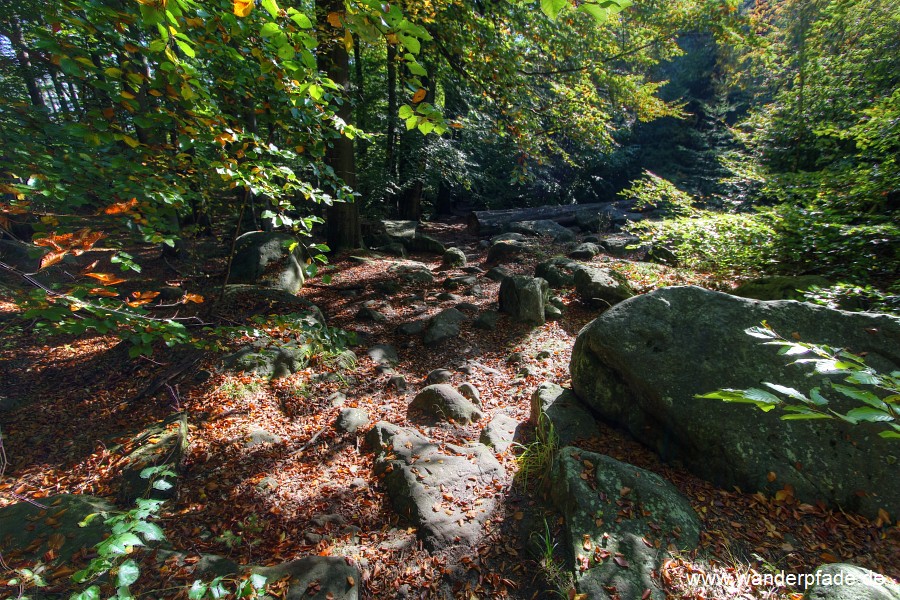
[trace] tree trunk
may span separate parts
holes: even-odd
[[[389,177],[397,177],[397,164],[395,148],[397,133],[397,115],[398,109],[396,91],[396,48],[392,45],[388,43],[387,50],[387,96],[388,100],[387,121],[386,152],[386,169]]]
[[[21,25],[17,19],[13,19],[10,35],[10,41],[15,51],[18,68],[26,86],[32,105],[36,107],[42,107],[46,106],[43,96],[38,85],[35,70],[32,64],[30,55],[27,47],[24,41],[24,36]]]
[[[328,21],[328,14],[335,13],[343,17],[345,8],[343,0],[319,0],[316,5],[317,13],[318,41],[320,49],[321,64],[328,78],[343,88],[345,100],[338,108],[336,115],[348,123],[352,123],[352,106],[348,100],[350,83],[349,58],[343,39],[343,28],[336,28]],[[326,209],[326,235],[328,244],[332,250],[354,249],[362,246],[362,240],[358,205],[354,202],[339,202]],[[354,148],[353,140],[341,135],[332,141],[326,152],[325,161],[334,170],[335,174],[348,187],[355,189],[357,184]]]

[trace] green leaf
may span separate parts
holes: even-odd
[[[292,45],[287,44],[278,47],[277,54],[281,60],[288,61],[293,59],[296,53]]]
[[[820,389],[821,388],[817,387],[810,390],[810,398],[813,403],[819,406],[826,406],[829,401],[820,393]]]
[[[207,592],[208,587],[200,579],[196,579],[193,583],[188,593],[188,598],[191,600],[202,600]]]
[[[839,384],[832,383],[831,388],[849,398],[857,400],[877,409],[882,410],[887,409],[887,405],[873,393],[862,389],[846,386]]]
[[[162,529],[154,523],[143,521],[139,521],[133,525],[133,530],[142,535],[147,542],[163,541],[165,539],[165,535]]]
[[[191,58],[195,58],[196,54],[193,48],[187,43],[178,39],[174,40],[178,46],[185,55]]]
[[[765,327],[751,327],[745,330],[746,334],[756,338],[765,339],[774,339],[778,338],[777,333],[770,329]]]
[[[398,34],[398,38],[404,47],[412,53],[417,54],[420,52],[421,46],[420,42],[417,38],[407,35],[402,34]]]
[[[419,119],[416,115],[411,117],[407,118],[405,123],[407,130],[411,130],[417,127]]]
[[[70,597],[70,600],[100,600],[100,589],[97,585],[93,585],[88,588],[80,593],[74,595]]]
[[[140,575],[140,569],[136,562],[132,559],[128,559],[118,567],[117,578],[117,587],[126,587],[131,585],[136,582]]]
[[[606,22],[610,15],[610,10],[607,8],[603,8],[595,4],[582,4],[576,9],[592,16],[597,25],[602,24]]]
[[[861,407],[852,410],[846,413],[846,417],[855,421],[870,422],[889,422],[894,420],[893,416],[887,412],[871,407]]]
[[[277,33],[281,32],[281,28],[277,23],[271,22],[266,22],[260,29],[260,35],[265,38],[274,37]]]
[[[254,589],[259,590],[263,590],[265,586],[267,581],[267,577],[260,574],[253,573],[250,577],[250,582]]]
[[[408,105],[402,105],[399,109],[398,114],[401,119],[408,119],[414,115],[413,109]]]
[[[810,400],[804,395],[796,389],[768,382],[763,382],[763,384],[771,389],[803,402],[809,402]]]
[[[418,125],[418,129],[422,134],[426,135],[430,133],[434,128],[434,124],[429,121],[423,121]]]
[[[290,16],[291,20],[299,27],[303,29],[309,29],[313,26],[311,21],[304,13],[296,12]]]
[[[900,439],[900,432],[892,431],[884,431],[879,433],[880,437],[888,439]]]
[[[164,479],[159,479],[154,481],[152,485],[153,488],[162,491],[164,491],[172,488],[173,484],[168,481]]]
[[[414,75],[421,76],[427,76],[427,70],[421,65],[418,62],[412,61],[407,63],[408,70]]]
[[[120,535],[109,538],[98,547],[98,550],[102,556],[104,548],[109,554],[116,555],[124,555],[128,553],[128,547],[139,546],[145,545],[134,533],[125,533]]]
[[[821,413],[815,413],[812,412],[808,413],[801,413],[781,415],[781,420],[789,421],[792,420],[806,420],[825,419],[829,419],[834,418],[829,415]]]
[[[262,0],[261,4],[264,9],[269,13],[272,18],[278,18],[279,10],[276,0]]]
[[[541,0],[541,9],[544,14],[551,19],[555,20],[562,9],[568,4],[568,0]]]

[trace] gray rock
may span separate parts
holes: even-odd
[[[465,314],[453,308],[449,308],[440,312],[431,319],[423,337],[423,341],[426,346],[434,346],[444,341],[458,336],[460,332],[460,324],[466,320]]]
[[[462,297],[458,295],[451,293],[447,292],[443,292],[436,296],[437,300],[444,302],[452,301],[453,302],[458,302],[462,301]]]
[[[479,267],[472,265],[467,266],[463,266],[461,270],[466,273],[472,275],[478,275],[484,273],[483,269]]]
[[[492,310],[488,310],[478,315],[473,324],[473,327],[484,330],[493,331],[497,326],[501,314]]]
[[[252,373],[260,377],[272,379],[277,379],[289,376],[303,368],[308,364],[309,350],[307,346],[291,342],[287,344],[261,347],[251,346],[245,346],[237,352],[223,358],[223,365],[227,370]]]
[[[609,231],[612,227],[612,221],[608,212],[601,210],[582,211],[575,215],[576,224],[583,231],[597,233],[604,231]]]
[[[793,301],[760,302],[693,287],[668,287],[626,301],[603,314],[580,332],[573,350],[570,368],[574,392],[596,413],[658,451],[664,459],[681,461],[688,469],[722,487],[773,493],[790,483],[798,499],[811,503],[820,500],[874,517],[880,507],[892,514],[900,513],[900,478],[896,478],[896,443],[878,436],[877,429],[864,423],[852,426],[839,420],[782,421],[777,411],[764,413],[753,408],[693,397],[722,388],[747,389],[768,381],[807,392],[830,376],[810,375],[811,369],[794,364],[743,331],[764,321],[789,338],[794,331],[801,339],[867,354],[868,364],[885,373],[900,368],[900,319],[884,315],[845,312]],[[841,413],[859,405],[835,393],[830,402]],[[774,482],[767,481],[769,471],[778,475]]]
[[[417,335],[423,332],[428,326],[428,320],[422,319],[402,324],[396,328],[397,333],[404,335]]]
[[[458,268],[465,267],[467,263],[466,255],[460,248],[448,248],[443,255],[442,266],[446,268]]]
[[[471,383],[466,382],[457,387],[457,391],[463,396],[468,399],[477,406],[481,407],[480,391]]]
[[[454,307],[458,310],[462,312],[472,313],[476,313],[480,310],[479,306],[472,303],[466,302],[460,302]]]
[[[525,234],[552,238],[554,242],[561,243],[566,243],[575,241],[576,237],[572,231],[551,220],[536,220],[532,221],[525,221],[515,222],[510,225],[511,231]]]
[[[576,441],[594,438],[599,436],[600,432],[593,416],[578,399],[572,391],[551,382],[543,382],[536,388],[531,397],[531,407],[529,421],[533,426],[538,427],[543,416],[552,426],[560,445],[569,445]]]
[[[808,587],[804,596],[804,600],[900,600],[900,585],[889,581],[884,577],[874,572],[851,564],[835,563],[821,566],[813,574],[817,581]]]
[[[493,448],[496,452],[501,453],[505,452],[512,444],[515,438],[516,431],[519,425],[518,421],[506,415],[499,414],[494,417],[482,431],[479,440],[482,444]]]
[[[496,504],[492,494],[483,493],[506,476],[490,449],[481,444],[462,447],[450,444],[442,446],[413,430],[382,422],[376,424],[366,437],[369,447],[375,451],[375,474],[383,476],[383,485],[396,511],[417,526],[417,533],[428,548],[435,550],[456,544],[472,545],[481,538],[483,525],[493,515]],[[478,505],[471,502],[477,494],[483,500]]]
[[[462,288],[471,288],[476,282],[476,276],[472,275],[463,275],[465,276],[449,277],[443,283],[443,288],[450,290],[454,290]]]
[[[362,306],[357,312],[355,316],[356,320],[371,321],[378,323],[385,323],[389,318],[383,313],[367,306]]]
[[[379,246],[373,249],[382,253],[403,258],[408,258],[408,253],[407,249],[402,243],[390,243],[382,246]]]
[[[158,289],[160,293],[159,298],[163,303],[174,303],[179,301],[185,296],[185,290],[180,287],[166,285]]]
[[[564,313],[556,306],[552,304],[547,304],[545,307],[545,317],[547,321],[556,321],[561,319]]]
[[[652,544],[656,539],[664,549],[670,542],[683,550],[691,550],[699,544],[700,520],[689,504],[671,484],[656,474],[610,458],[573,447],[565,447],[557,454],[551,473],[551,499],[565,519],[565,537],[574,561],[573,568],[578,590],[590,598],[611,599],[609,588],[614,587],[617,597],[639,599],[647,588],[656,600],[665,597],[653,573],[659,570],[661,556]],[[621,552],[625,567],[613,558]],[[644,544],[644,539],[651,541],[651,546]]]
[[[429,385],[444,383],[448,383],[452,377],[452,372],[443,368],[435,369],[428,373],[426,377],[426,383]]]
[[[251,448],[262,445],[271,444],[278,444],[282,443],[282,438],[278,435],[256,426],[251,426],[245,438],[244,446],[247,448]]]
[[[411,262],[399,263],[393,265],[388,268],[388,273],[407,283],[416,284],[429,284],[434,282],[434,277],[429,267],[423,263],[409,261]]]
[[[423,388],[415,397],[409,406],[410,413],[419,413],[431,422],[450,421],[465,425],[481,419],[483,415],[479,408],[448,384],[435,384]]]
[[[582,300],[592,305],[605,309],[634,296],[634,292],[625,278],[611,269],[582,266],[575,270],[575,280],[576,292]]]
[[[396,294],[400,291],[402,286],[398,281],[392,280],[387,280],[383,281],[379,281],[373,284],[373,289],[383,295],[388,296],[392,296]]]
[[[284,597],[289,599],[320,600],[358,600],[363,575],[343,557],[309,556],[297,560],[270,567],[252,567],[249,571],[266,577],[268,582],[274,582],[283,579],[289,581]]]
[[[39,560],[49,565],[69,563],[75,553],[85,548],[91,548],[104,539],[108,532],[102,514],[114,515],[116,508],[104,499],[85,495],[64,495],[47,496],[39,501],[46,509],[29,502],[19,502],[0,509],[0,554],[8,558],[15,552],[20,558],[30,562]],[[51,536],[61,535],[61,545],[53,548],[55,552],[51,559],[46,557],[51,548]],[[95,518],[85,527],[79,527],[79,523],[89,515],[101,512],[101,518]]]
[[[233,306],[240,305],[242,310],[247,310],[249,306],[251,311],[260,312],[265,311],[265,314],[280,313],[278,314],[303,313],[296,323],[313,326],[317,323],[325,326],[326,320],[321,310],[308,300],[286,291],[257,285],[239,284],[228,284],[225,288],[222,300],[214,305],[215,314],[220,315],[224,312],[228,312]]]
[[[651,245],[647,252],[645,260],[655,263],[671,266],[677,266],[679,262],[676,254],[668,247],[658,244],[651,244]]]
[[[590,242],[584,242],[575,247],[574,249],[569,252],[568,256],[574,259],[585,260],[589,260],[596,256],[600,253],[600,249],[598,245]]]
[[[558,296],[551,296],[549,303],[553,306],[561,310],[565,309],[566,305],[562,298]]]
[[[340,412],[335,424],[335,428],[339,431],[350,433],[355,433],[360,429],[369,425],[370,421],[368,412],[362,409],[356,408],[343,408]]]
[[[408,390],[408,385],[407,381],[405,377],[401,375],[394,375],[389,378],[388,383],[389,386],[394,387],[398,391],[402,392]]]
[[[501,241],[512,241],[523,242],[528,240],[527,236],[521,233],[509,232],[493,236],[490,240],[490,244],[494,244]]]
[[[375,344],[367,352],[367,354],[372,361],[377,365],[388,366],[396,366],[399,362],[399,357],[397,351],[393,346],[386,344]]]
[[[511,276],[512,274],[509,270],[501,266],[496,266],[488,270],[484,277],[496,282],[500,282],[504,279]]]
[[[125,444],[133,449],[123,458],[122,477],[117,500],[124,505],[131,505],[138,497],[150,497],[158,499],[167,499],[175,496],[177,479],[169,476],[158,478],[170,486],[165,489],[151,488],[151,481],[139,475],[145,468],[164,465],[177,474],[182,470],[182,460],[189,443],[189,432],[187,416],[183,413],[172,416],[141,431]]]
[[[828,287],[832,284],[823,277],[812,275],[806,276],[777,276],[761,278],[746,282],[733,291],[734,295],[746,298],[761,300],[780,300],[784,299],[801,300],[805,299],[802,292],[813,287]]]
[[[555,289],[573,287],[575,280],[575,270],[582,266],[578,263],[565,257],[557,257],[537,264],[535,271],[535,276],[546,279],[551,287]]]
[[[513,276],[502,280],[499,295],[499,307],[501,312],[509,314],[517,321],[539,324],[543,324],[545,320],[544,310],[549,298],[549,286],[543,278],[533,278],[525,276]]]
[[[529,252],[531,248],[529,244],[521,241],[507,240],[502,240],[492,244],[488,251],[486,262],[492,264],[510,261],[521,256]]]
[[[506,362],[509,364],[518,364],[522,363],[525,359],[524,353],[516,351],[512,353],[507,357]]]
[[[618,257],[622,257],[633,251],[628,249],[629,246],[640,246],[641,241],[639,237],[627,234],[611,234],[603,237],[599,243],[600,247],[610,255]]]
[[[254,284],[278,289],[295,295],[301,288],[305,278],[302,266],[303,258],[298,238],[289,234],[277,232],[249,232],[238,237],[235,244],[235,251],[230,273],[230,280],[235,283]]]
[[[418,252],[422,252],[441,255],[445,254],[446,250],[445,246],[440,242],[434,238],[425,234],[419,232],[410,242],[408,246],[411,251]]]
[[[335,392],[329,396],[327,400],[332,408],[336,408],[344,405],[347,399],[345,394],[339,392]]]

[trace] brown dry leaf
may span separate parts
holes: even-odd
[[[353,587],[355,584],[355,579],[351,576],[347,576],[347,582],[350,587]]]
[[[89,295],[109,297],[113,297],[118,296],[118,293],[112,290],[105,288],[93,288],[88,291]]]
[[[62,260],[62,258],[67,254],[68,250],[63,250],[57,252],[51,251],[44,255],[41,259],[39,269],[43,269],[58,263]]]
[[[629,566],[628,560],[623,557],[625,556],[618,555],[613,558],[613,559],[616,564],[622,568],[628,568]]]
[[[123,202],[115,203],[104,208],[102,212],[107,215],[113,215],[124,214],[129,212],[136,208],[138,203],[136,198],[132,198],[131,200]]]
[[[592,546],[592,542],[590,536],[591,535],[585,534],[583,536],[583,542],[582,547],[586,550],[591,550]]]
[[[522,520],[524,517],[524,513],[521,511],[516,511],[513,516],[515,520]]]
[[[202,295],[191,293],[186,293],[182,298],[183,303],[192,302],[200,304],[204,302],[204,298]]]
[[[891,523],[890,515],[882,508],[878,508],[878,520],[883,524],[890,525]]]
[[[427,94],[426,90],[419,88],[414,94],[412,98],[412,103],[416,104],[424,100]]]
[[[330,12],[327,16],[327,20],[330,25],[337,28],[342,27],[342,22],[341,13],[337,12]]]
[[[777,478],[777,474],[774,472],[770,471],[767,475],[767,480],[770,482],[774,482]]]

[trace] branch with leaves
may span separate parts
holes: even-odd
[[[806,394],[796,389],[771,382],[762,382],[766,388],[722,389],[695,397],[721,400],[727,402],[752,404],[766,413],[777,407],[787,413],[781,416],[781,420],[839,419],[854,425],[865,422],[877,424],[885,429],[878,434],[883,438],[900,439],[900,370],[882,374],[867,365],[863,357],[839,348],[784,339],[764,321],[760,327],[748,328],[745,332],[750,336],[764,340],[764,345],[780,346],[779,354],[789,357],[799,357],[790,364],[811,365],[815,373],[823,375],[844,375],[842,384],[824,378],[822,385],[812,388]],[[845,412],[838,412],[831,407],[831,397],[835,394],[855,401],[862,405]]]

